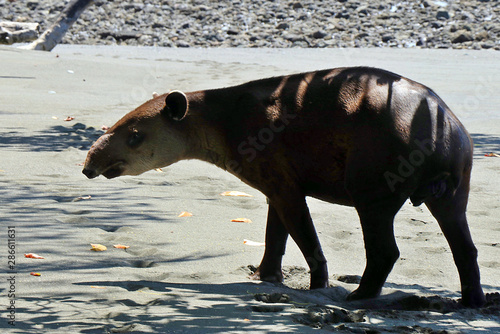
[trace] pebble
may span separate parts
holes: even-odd
[[[83,13],[65,35],[62,43],[68,44],[161,46],[185,48],[192,47],[272,47],[287,48],[291,47],[312,48],[335,47],[455,48],[460,49],[489,49],[500,50],[500,1],[472,0],[457,1],[445,0],[386,1],[378,0],[369,1],[353,0],[271,0],[150,0],[116,1],[96,0]],[[69,0],[59,2],[34,0],[16,1],[0,0],[0,20],[38,22],[43,32],[53,23]]]

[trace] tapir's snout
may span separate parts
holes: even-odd
[[[97,176],[102,175],[109,179],[117,177],[123,175],[125,167],[125,161],[118,161],[104,167],[100,169],[91,167],[92,164],[86,163],[82,172],[85,175],[90,179],[96,178]]]
[[[88,153],[82,173],[90,179],[92,179],[102,175],[108,179],[120,176],[124,173],[126,163],[123,159],[119,159],[116,154],[119,150],[110,146],[110,142],[111,134],[104,134],[93,144]]]
[[[90,179],[96,178],[99,175],[96,170],[89,168],[84,168],[82,171],[82,173]]]

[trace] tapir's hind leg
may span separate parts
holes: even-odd
[[[253,279],[271,282],[282,282],[283,276],[281,267],[282,263],[282,258],[285,252],[286,244],[288,233],[273,205],[270,203],[268,212],[265,243],[266,241],[264,256],[256,272],[250,277]]]
[[[462,296],[462,303],[467,306],[474,307],[479,307],[483,305],[485,301],[485,297],[480,284],[480,277],[477,259],[477,250],[473,243],[466,218],[466,208],[468,200],[469,189],[470,171],[463,176],[458,188],[453,195],[450,191],[440,198],[428,200],[425,203],[433,215],[437,220],[449,244],[460,276]]]

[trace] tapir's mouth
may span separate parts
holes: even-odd
[[[111,179],[119,176],[123,173],[124,169],[124,163],[123,161],[119,161],[107,167],[101,174],[108,179]]]
[[[109,179],[117,177],[123,174],[124,170],[125,162],[123,161],[119,161],[117,162],[112,164],[105,168],[102,172],[97,169],[95,169],[91,167],[85,167],[82,172],[90,179],[92,179],[100,175],[102,175]]]

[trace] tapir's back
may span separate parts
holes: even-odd
[[[356,132],[361,124],[368,123],[372,126],[380,126],[392,131],[400,132],[403,137],[408,130],[414,117],[424,100],[429,99],[429,108],[436,107],[441,101],[426,87],[390,72],[374,68],[356,67],[352,68],[340,68],[253,81],[246,84],[217,91],[217,95],[221,91],[236,97],[234,108],[228,110],[230,122],[239,117],[244,121],[243,127],[255,132],[272,123],[286,126],[280,128],[280,132],[321,131],[324,127],[327,131]]]

